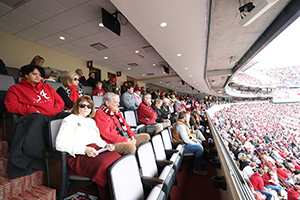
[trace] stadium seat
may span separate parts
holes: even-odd
[[[102,102],[103,96],[94,96],[96,95],[92,96],[92,97],[94,104],[95,108],[98,109],[102,104]]]
[[[48,81],[50,82],[46,81],[47,84],[49,85],[56,91],[59,87],[63,86],[63,84],[58,82],[54,82]]]
[[[169,150],[165,150],[164,144],[163,143],[162,138],[160,134],[156,134],[158,135],[153,136],[151,140],[156,157],[156,160],[169,160],[173,162],[173,166],[172,167],[174,168],[176,175],[179,170],[182,162],[182,158],[177,150],[174,151],[173,149]]]
[[[16,81],[17,79],[21,74],[19,69],[17,68],[10,67],[6,67],[6,69],[8,73],[8,75],[13,76]]]
[[[139,129],[145,126],[144,124],[138,124],[137,120],[137,116],[135,111],[129,110],[127,111],[123,111],[123,113],[122,111],[124,118],[128,124],[131,128],[132,131],[136,133],[139,133]]]
[[[114,163],[108,170],[108,176],[109,186],[111,194],[111,198],[114,200],[142,199],[157,200],[163,200],[167,198],[161,187],[162,180],[156,179],[145,179],[141,178],[136,158],[134,154],[130,154],[121,158]],[[155,187],[152,189],[153,185]]]
[[[56,141],[56,137],[59,131],[60,126],[63,119],[56,119],[49,122],[49,137],[48,146],[45,152],[46,162],[46,169],[47,183],[46,183],[48,187],[55,188],[57,192],[57,199],[63,199],[67,195],[68,189],[72,182],[69,181],[82,181],[82,187],[91,184],[92,182],[90,178],[76,175],[69,175],[69,170],[67,162],[69,155],[68,153],[64,152],[57,151],[55,148]]]
[[[153,148],[150,142],[145,142],[147,143],[142,144],[137,150],[136,154],[139,165],[141,169],[142,176],[145,177],[154,177],[163,180],[163,190],[168,197],[171,191],[171,190],[176,178],[176,174],[172,166],[173,162],[172,161],[162,160],[156,161],[155,155],[153,149]]]
[[[82,90],[85,92],[83,93],[92,97],[93,95],[93,87],[91,86],[82,86]]]
[[[8,75],[4,75],[0,74],[0,110],[1,116],[3,123],[3,139],[6,140],[7,140],[7,120],[13,117],[11,113],[8,112],[6,108],[4,103],[7,92],[10,87],[15,84],[15,80],[13,76]]]

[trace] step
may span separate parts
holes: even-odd
[[[23,192],[16,195],[4,198],[4,199],[11,200],[56,200],[56,193],[55,189],[50,188],[40,185],[36,185],[38,186],[34,186],[27,190],[23,191]]]
[[[8,154],[4,155],[0,155],[0,175],[4,175],[8,174],[7,168],[8,162]]]
[[[7,155],[8,153],[8,145],[7,141],[0,140],[0,155]]]
[[[15,178],[15,179],[10,180],[7,174],[1,175],[0,176],[0,200],[3,196],[5,199],[9,197],[17,195],[29,189],[38,185],[44,185],[45,181],[45,172],[39,171],[37,171],[32,174],[27,176]]]

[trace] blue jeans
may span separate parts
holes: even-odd
[[[187,144],[185,145],[184,146],[184,153],[193,153],[195,154],[194,163],[194,170],[200,170],[201,168],[202,161],[202,157],[204,150],[202,146],[203,145],[197,144]]]
[[[266,188],[270,188],[271,190],[275,190],[276,192],[280,192],[281,191],[281,187],[278,185],[273,186],[275,185],[269,185],[267,186],[263,186]]]
[[[257,191],[262,192],[260,193],[267,196],[266,200],[271,200],[272,196],[273,195],[269,192],[265,190],[254,190]]]
[[[132,110],[134,111],[138,108],[135,106],[131,106],[125,109],[128,110]]]

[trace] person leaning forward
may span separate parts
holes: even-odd
[[[138,134],[136,135],[131,131],[130,127],[124,119],[118,108],[120,100],[119,96],[116,93],[109,92],[103,96],[103,102],[101,106],[96,113],[95,118],[96,124],[99,129],[101,133],[101,138],[109,144],[113,144],[117,152],[123,155],[132,154],[130,153],[135,153],[137,147],[146,142],[150,140],[149,134],[145,133]]]

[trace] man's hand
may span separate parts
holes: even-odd
[[[128,142],[134,144],[136,144],[136,139],[132,136],[129,140],[128,138]]]

